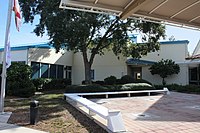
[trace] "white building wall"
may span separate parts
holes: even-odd
[[[185,61],[185,57],[186,58],[188,54],[187,43],[183,44],[161,44],[160,46],[160,50],[155,52],[149,53],[145,56],[142,57],[141,60],[145,60],[154,61],[156,62],[162,59],[171,59],[176,62],[181,62]]]
[[[179,64],[181,62],[185,62],[185,59],[188,55],[187,43],[183,44],[179,44],[175,43],[177,44],[161,44],[160,46],[160,50],[155,52],[149,53],[145,56],[142,57],[141,60],[155,61],[156,62],[161,60],[162,59],[171,59],[177,63],[180,67],[180,71],[179,74],[172,75],[167,77],[166,80],[167,84],[173,84],[173,83],[185,85],[188,84],[189,80],[188,79],[188,65],[184,64]],[[149,67],[142,67],[142,78],[153,83],[154,84],[162,84],[162,77],[161,79],[159,75],[152,75],[149,70]]]
[[[27,64],[27,54],[28,56],[27,50],[13,50],[15,51],[11,51],[11,61],[25,61]],[[3,52],[4,51],[0,52],[0,61],[2,64],[3,60]]]
[[[31,62],[31,61],[47,63],[52,64],[58,64],[68,66],[72,66],[72,60],[73,52],[66,52],[63,50],[62,50],[59,52],[57,54],[55,49],[39,48],[30,48],[29,50],[28,59],[29,65]]]
[[[97,55],[94,60],[94,62],[91,69],[94,69],[94,81],[100,80],[104,80],[104,78],[105,78],[112,75],[117,77],[118,78],[122,78],[120,77],[127,74],[127,67],[125,61],[126,63],[126,57],[124,57],[120,56],[119,59],[115,56],[113,52],[105,52],[105,53],[103,56]],[[81,83],[85,78],[84,66],[82,56],[80,53],[76,53],[74,56],[74,60],[73,69],[74,73],[73,74],[73,84],[81,84]]]
[[[189,75],[188,69],[188,65],[186,64],[179,64],[180,68],[180,72],[178,74],[174,74],[165,78],[166,83],[169,84],[176,84],[185,85],[189,84],[188,74]],[[151,67],[148,66],[146,67],[142,67],[142,78],[152,83],[152,84],[161,85],[162,83],[162,79],[159,75],[155,74],[157,75],[152,75],[150,72],[149,68]]]

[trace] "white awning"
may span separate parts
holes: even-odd
[[[129,17],[132,17],[136,19],[143,19],[147,21],[161,22],[163,23],[167,22],[168,23],[172,23],[176,25],[190,27],[197,29],[200,29],[200,0],[61,0],[60,7],[61,8],[77,10],[99,13],[107,13],[118,16],[122,19],[125,19]]]

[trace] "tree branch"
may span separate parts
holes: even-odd
[[[90,43],[91,41],[94,36],[96,29],[96,27],[94,25],[92,32],[90,33],[92,33],[90,38],[87,44],[86,43],[86,48]]]
[[[96,48],[94,48],[90,57],[90,61],[89,61],[91,65],[93,63],[95,55],[97,54],[97,52],[105,40],[107,36],[112,30],[115,25],[115,24],[121,19],[117,18],[116,19],[110,26],[100,41],[97,45]]]

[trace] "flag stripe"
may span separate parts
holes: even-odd
[[[19,27],[21,26],[21,19],[20,8],[18,0],[14,0],[14,5],[13,10],[15,13],[15,22],[17,30],[19,31]]]

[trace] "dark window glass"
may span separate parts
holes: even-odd
[[[42,62],[41,67],[41,78],[48,78],[49,76],[48,77],[49,73],[48,75],[49,71],[49,65],[47,64],[43,64]]]
[[[72,76],[72,67],[70,66],[66,66],[66,79],[71,79],[72,78],[71,74]]]
[[[190,71],[190,80],[197,80],[197,68],[191,68]]]
[[[50,78],[56,78],[56,65],[52,64],[50,66]]]
[[[63,76],[63,70],[64,66],[62,65],[57,65],[57,78],[61,78],[62,80]]]
[[[33,72],[32,73],[31,77],[34,79],[41,77],[40,76],[40,63],[36,62],[31,62],[31,67]]]

